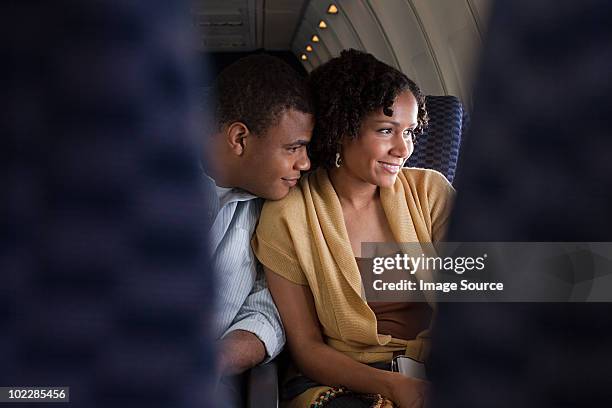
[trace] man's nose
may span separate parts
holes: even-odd
[[[305,171],[309,169],[310,167],[310,159],[309,159],[305,148],[303,151],[300,156],[296,161],[294,167],[296,169],[300,171]]]

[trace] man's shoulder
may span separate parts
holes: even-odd
[[[253,231],[260,216],[264,201],[264,200],[258,197],[246,200],[238,201],[234,204],[236,205],[232,210],[232,207],[227,207],[222,223],[228,227],[223,230],[225,231],[224,235],[233,229],[237,228],[249,231]]]
[[[238,216],[239,216],[241,220],[242,226],[249,229],[253,229],[257,223],[257,222],[260,217],[261,213],[265,200],[256,196],[255,198],[245,201],[243,201],[238,204],[240,208]]]
[[[251,211],[255,212],[258,216],[261,209],[262,209],[265,202],[265,199],[258,197],[253,197],[255,198],[243,202],[243,205]]]

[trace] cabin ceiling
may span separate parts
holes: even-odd
[[[200,41],[200,50],[206,52],[225,52],[250,51],[261,48],[269,50],[291,50],[291,42],[300,22],[305,5],[308,0],[194,0],[193,7],[194,22],[199,31]]]

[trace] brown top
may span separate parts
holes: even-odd
[[[341,204],[325,169],[319,169],[302,177],[299,183],[283,200],[265,202],[252,244],[254,252],[261,263],[272,271],[297,284],[307,285],[312,293],[324,340],[331,347],[360,362],[367,364],[392,360],[394,352],[399,351],[419,361],[426,361],[430,346],[429,330],[420,333],[416,339],[406,340],[378,333],[376,316],[362,296],[362,281],[344,222]],[[450,211],[454,190],[444,176],[432,170],[405,168],[399,173],[394,186],[380,189],[380,200],[393,235],[394,243],[437,242],[443,237]],[[435,296],[427,294],[427,301],[435,311]],[[414,275],[419,279],[427,280],[431,275],[426,272]]]
[[[419,333],[429,328],[432,316],[432,309],[423,298],[424,302],[367,302],[368,306],[372,309],[376,317],[377,323],[378,334],[389,335],[396,338],[407,340],[415,339]],[[366,274],[371,274],[372,266],[372,259],[368,258],[359,258],[355,257],[361,276],[369,276]]]

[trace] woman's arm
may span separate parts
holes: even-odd
[[[285,328],[288,346],[295,362],[304,375],[322,384],[333,386],[345,386],[356,392],[382,394],[391,399],[401,407],[420,407],[424,400],[428,383],[406,377],[400,374],[377,369],[356,361],[325,344],[322,336],[312,294],[309,287],[296,284],[265,268],[269,289],[280,313]]]

